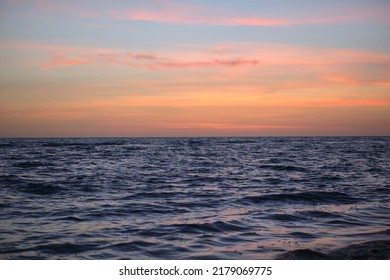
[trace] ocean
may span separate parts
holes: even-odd
[[[314,254],[322,256],[346,246],[362,243],[381,242],[379,248],[389,250],[390,228],[390,137],[292,137],[222,138],[60,138],[0,139],[0,259],[273,259],[296,252],[301,252],[291,258],[310,258]],[[359,258],[376,258],[369,253]]]

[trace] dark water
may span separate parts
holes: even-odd
[[[227,259],[272,259],[283,253],[299,249],[317,250],[324,252],[359,242],[390,239],[390,137],[269,138],[129,138],[39,139],[0,139],[0,259],[198,259],[216,258]]]

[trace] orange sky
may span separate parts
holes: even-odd
[[[350,17],[342,14],[330,18],[329,12],[316,11],[316,16],[291,16],[284,14],[258,18],[243,8],[236,11],[225,11],[226,15],[212,16],[211,7],[196,8],[192,5],[183,6],[183,2],[164,1],[168,8],[155,11],[153,5],[127,9],[129,13],[121,13],[109,7],[97,6],[95,11],[84,11],[82,6],[63,6],[55,1],[45,1],[53,6],[37,5],[27,8],[12,2],[3,3],[0,36],[0,137],[137,136],[247,136],[288,135],[390,135],[390,53],[379,39],[361,45],[366,35],[353,35],[356,42],[347,41],[336,32],[337,27],[346,34],[365,23],[378,39],[386,35],[380,31],[389,25],[389,18],[374,4],[365,12],[355,11]],[[334,39],[333,43],[309,41],[319,35],[315,32],[323,32]],[[298,34],[288,42],[279,39],[289,30]],[[251,32],[263,34],[264,41],[257,37],[251,41]],[[30,25],[32,29],[24,30],[22,25]]]

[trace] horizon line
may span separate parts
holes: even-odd
[[[102,138],[100,139],[109,138],[123,139],[126,138],[343,138],[347,137],[352,138],[375,137],[390,137],[390,135],[270,135],[254,136],[248,135],[246,136],[0,136],[0,139],[61,139],[77,139],[98,138]]]

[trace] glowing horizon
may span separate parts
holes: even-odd
[[[149,1],[69,1],[65,3],[54,0],[20,1],[0,2],[0,137],[60,137],[117,136],[121,137],[154,136],[279,136],[390,135],[390,39],[387,35],[390,23],[390,7],[386,1],[330,1],[315,5],[310,1],[275,1],[184,1],[163,0]]]

